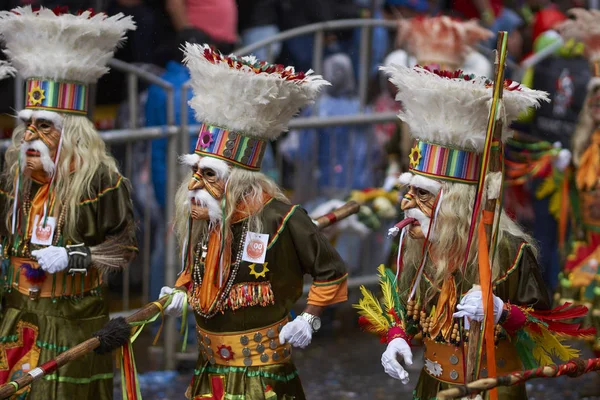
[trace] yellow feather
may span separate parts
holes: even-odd
[[[549,211],[552,216],[557,220],[561,219],[560,218],[561,211],[562,205],[562,195],[561,191],[557,190],[550,196],[549,203]]]
[[[542,366],[554,364],[552,357],[557,357],[564,362],[579,356],[579,351],[569,346],[564,345],[558,335],[556,335],[549,331],[545,326],[538,324],[537,326],[541,329],[541,334],[530,332],[530,335],[536,344],[532,354]]]
[[[354,304],[353,307],[358,310],[359,315],[364,316],[373,326],[377,333],[385,333],[390,327],[388,320],[383,315],[383,311],[380,304],[373,294],[363,286],[359,287],[364,298],[360,299],[358,304]]]
[[[544,179],[536,191],[536,196],[538,199],[542,199],[555,192],[557,189],[556,183],[553,176],[551,175]]]

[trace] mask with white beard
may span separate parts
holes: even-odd
[[[424,214],[420,209],[416,208],[406,209],[404,214],[405,218],[413,218],[417,220],[420,226],[424,236],[429,238],[431,242],[434,238],[434,231],[430,235],[429,232],[431,222],[431,218]]]
[[[38,139],[30,142],[22,142],[20,149],[20,157],[21,169],[23,172],[35,169],[32,163],[37,159],[39,160],[44,170],[48,176],[53,176],[55,171],[55,166],[54,162],[50,156],[50,150],[43,141]]]
[[[208,221],[212,224],[216,224],[220,222],[222,218],[221,200],[224,196],[226,183],[230,172],[230,168],[224,161],[208,157],[201,157],[195,154],[181,156],[181,161],[191,167],[193,174],[188,186],[188,198],[190,209],[191,219]]]
[[[204,189],[188,191],[190,210],[193,219],[204,220],[209,220],[212,224],[221,222],[222,214],[219,201],[214,198]]]

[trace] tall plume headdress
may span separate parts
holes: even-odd
[[[65,8],[61,7],[52,10],[45,8],[33,9],[29,6],[15,8],[9,11],[0,11],[0,36],[6,48],[5,53],[20,76],[26,80],[25,109],[31,114],[37,111],[47,111],[86,116],[88,108],[89,85],[94,83],[110,69],[105,65],[113,57],[115,49],[122,43],[128,30],[134,30],[136,27],[132,17],[119,14],[109,17],[102,13],[95,14],[90,10],[82,12],[77,15],[69,14]]]
[[[282,132],[286,131],[289,121],[301,108],[315,100],[321,88],[329,83],[318,75],[313,75],[311,70],[305,73],[295,71],[294,67],[271,64],[258,60],[253,56],[238,57],[233,55],[225,56],[206,45],[186,43],[183,49],[185,55],[184,62],[190,71],[194,96],[189,103],[194,110],[197,120],[202,123],[195,151],[199,155],[223,160],[237,167],[255,171],[259,170],[268,140],[276,140]]]

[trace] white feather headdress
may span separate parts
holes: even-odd
[[[135,29],[136,27],[132,17],[119,14],[109,17],[104,14],[93,14],[89,11],[84,11],[79,15],[63,14],[44,8],[34,11],[29,5],[8,11],[0,11],[0,35],[6,47],[5,52],[20,75],[26,79],[35,77],[57,81],[65,81],[87,84],[95,82],[110,69],[105,65],[113,55],[116,47],[124,40],[126,31]]]
[[[396,99],[403,104],[398,117],[409,125],[412,136],[420,140],[467,151],[482,152],[484,147],[491,100],[493,96],[493,83],[485,78],[477,78],[470,76],[464,76],[460,73],[437,73],[418,67],[412,68],[394,65],[380,68],[390,76],[390,81],[396,85],[399,90]],[[503,101],[499,118],[503,118],[503,140],[509,136],[509,125],[522,112],[528,108],[538,106],[541,101],[549,101],[547,93],[526,88],[515,82],[506,81],[504,86]]]
[[[211,50],[209,46],[186,43],[183,49],[185,54],[184,62],[190,71],[194,96],[189,103],[194,110],[198,121],[217,126],[262,139],[274,140],[286,129],[290,119],[304,106],[314,101],[322,87],[330,84],[320,76],[295,71],[293,67],[278,66],[260,62],[253,56],[241,57],[225,56]]]

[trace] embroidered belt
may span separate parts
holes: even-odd
[[[429,375],[438,380],[451,384],[464,384],[464,376],[463,355],[460,347],[451,344],[439,343],[428,338],[424,340],[425,346],[424,356],[425,358],[425,370]],[[500,340],[496,348],[496,360],[497,374],[502,375],[510,373],[518,370],[522,370],[522,365],[513,344],[506,340]],[[486,355],[484,351],[481,366],[479,373],[479,378],[485,378],[488,376],[486,364]],[[467,346],[465,343],[464,348],[464,353],[467,354]]]
[[[291,347],[288,343],[281,345],[279,341],[279,334],[284,325],[288,322],[288,317],[274,324],[263,328],[240,332],[222,333],[216,333],[197,328],[200,352],[206,360],[213,364],[244,367],[273,365],[289,362],[291,358]]]
[[[26,269],[20,266],[27,264],[34,268],[39,268],[38,263],[31,259],[11,256],[9,261],[13,267],[12,275],[12,287],[21,293],[28,296],[33,300],[40,298],[57,297],[81,295],[94,289],[101,285],[102,279],[95,269],[90,269],[88,274],[69,274],[63,271],[52,274],[46,273],[46,277],[44,281],[39,283],[33,283],[29,281],[26,275]]]

